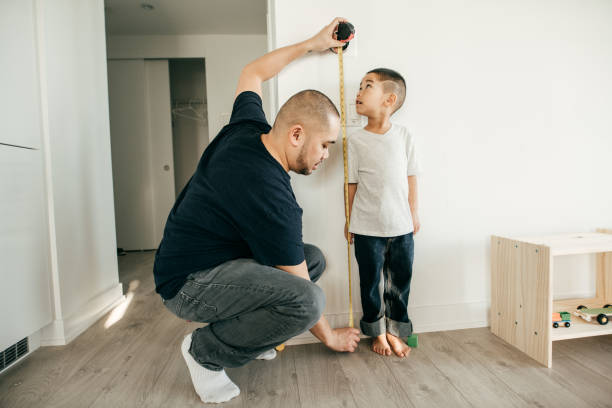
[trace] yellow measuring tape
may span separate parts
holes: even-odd
[[[350,232],[348,232],[348,228],[350,227],[349,206],[348,189],[348,157],[347,148],[346,125],[345,99],[344,84],[343,59],[343,47],[338,47],[337,50],[338,54],[339,70],[340,94],[341,118],[343,150],[344,174],[344,190],[345,212],[345,221],[347,226],[347,251],[348,273],[349,306],[349,326],[354,328],[353,317],[352,284],[350,246]]]
[[[345,99],[344,86],[343,57],[343,51],[342,47],[338,47],[337,50],[338,54],[339,68],[340,92],[341,119],[342,131],[343,152],[344,174],[344,189],[345,211],[345,220],[348,229],[350,226],[348,192],[348,157],[347,148],[346,125]],[[353,313],[352,290],[351,262],[350,251],[350,241],[348,237],[350,237],[350,231],[347,235],[347,251],[348,271],[349,307],[349,326],[354,327]],[[285,348],[285,344],[282,344],[276,347],[276,350],[281,351]]]

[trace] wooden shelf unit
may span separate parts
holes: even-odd
[[[612,229],[601,229],[594,233],[565,234],[550,236],[511,238],[496,236],[491,237],[491,332],[506,341],[547,367],[552,367],[552,342],[558,340],[612,334],[612,324],[602,325],[587,322],[572,314],[572,327],[552,329],[552,313],[562,311],[572,312],[581,304],[590,307],[601,307],[607,303],[612,304]],[[594,298],[553,300],[553,256],[595,253],[597,258],[596,285],[596,293]]]

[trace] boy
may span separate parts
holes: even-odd
[[[345,225],[345,237],[355,244],[355,253],[359,268],[363,317],[359,325],[363,333],[374,338],[372,345],[373,351],[382,355],[391,355],[391,349],[398,357],[406,357],[411,349],[401,338],[412,335],[412,324],[408,316],[407,307],[411,281],[414,250],[413,236],[420,228],[417,210],[417,190],[416,175],[419,170],[417,162],[413,138],[403,126],[390,122],[390,118],[403,104],[406,92],[405,82],[401,74],[389,69],[379,68],[368,72],[362,80],[356,100],[356,112],[368,118],[367,125],[352,135],[348,141],[348,164],[350,235]],[[384,275],[384,306],[380,301],[379,287],[381,269]]]

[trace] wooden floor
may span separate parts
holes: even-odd
[[[287,347],[274,361],[255,361],[241,368],[228,370],[229,375],[242,390],[239,397],[223,405],[229,407],[475,407],[612,407],[612,336],[555,342],[553,368],[548,370],[483,329],[471,329],[420,334],[418,346],[407,360],[379,356],[370,351],[365,339],[354,354],[335,354],[319,344]],[[121,279],[131,300],[122,319],[106,329],[107,315],[66,347],[43,347],[0,376],[0,407],[80,407],[195,407],[203,405],[193,390],[187,369],[178,349],[183,336],[198,326],[180,320],[166,311],[154,289],[151,275],[153,253],[132,253],[120,258]]]

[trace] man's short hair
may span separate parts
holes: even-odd
[[[384,92],[390,92],[396,94],[397,98],[396,105],[393,111],[394,114],[404,103],[406,95],[406,84],[404,78],[396,71],[385,68],[377,68],[368,72],[376,75],[380,81],[383,81],[383,88]]]
[[[322,128],[329,128],[329,115],[339,117],[338,110],[332,101],[323,93],[315,90],[303,90],[290,97],[283,105],[280,109],[275,119],[274,126],[280,123],[289,125],[300,124],[304,126],[308,123],[316,123]]]

